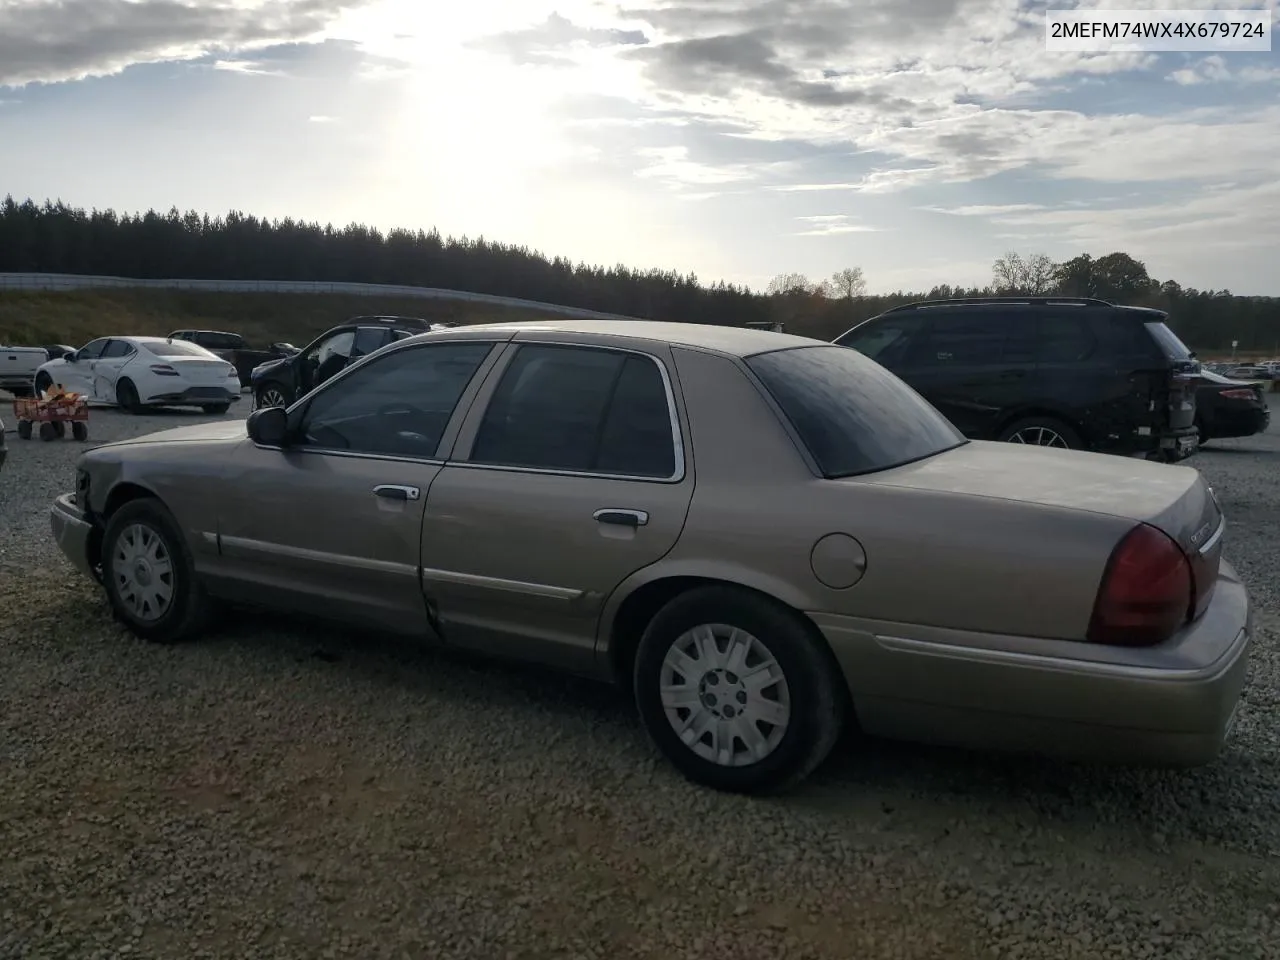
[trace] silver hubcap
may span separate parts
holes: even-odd
[[[1068,448],[1068,445],[1061,435],[1049,427],[1029,427],[1017,432],[1010,438],[1010,442],[1061,448]]]
[[[703,624],[684,633],[672,644],[662,664],[659,689],[666,717],[681,740],[699,757],[721,766],[746,766],[762,761],[776,749],[786,731],[791,715],[790,693],[783,671],[766,646],[757,638],[743,630],[724,624]]]
[[[117,540],[111,561],[111,571],[121,601],[138,620],[147,622],[159,619],[171,607],[174,585],[172,560],[162,539],[154,530],[142,524],[132,524],[123,531]]]
[[[273,389],[266,389],[262,395],[262,406],[267,407],[271,407],[284,406],[284,399],[280,391]]]

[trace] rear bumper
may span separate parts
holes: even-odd
[[[834,651],[850,689],[860,726],[872,735],[974,748],[1009,750],[1088,760],[1193,767],[1217,757],[1233,724],[1245,676],[1254,627],[1247,592],[1232,568],[1224,562],[1215,594],[1205,614],[1167,644],[1149,649],[1106,648],[1079,643],[970,635],[961,639],[951,631],[886,624],[871,625],[829,615],[812,615]]]
[[[96,580],[95,561],[90,554],[91,539],[94,532],[94,526],[74,502],[74,494],[67,493],[60,496],[55,500],[50,510],[51,529],[58,547],[78,571]]]
[[[1212,438],[1247,437],[1266,431],[1270,424],[1270,410],[1266,407],[1250,407],[1237,409],[1222,408],[1215,411],[1212,418],[1206,425],[1206,434]]]
[[[237,402],[241,396],[240,391],[224,387],[191,387],[182,391],[158,394],[147,397],[142,402],[148,404],[198,405]]]

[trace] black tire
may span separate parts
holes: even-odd
[[[1077,430],[1068,423],[1052,417],[1030,417],[1020,419],[1006,426],[1000,433],[997,439],[1002,442],[1020,442],[1035,445],[1063,448],[1079,450],[1084,448],[1084,444]],[[1063,442],[1032,442],[1031,437],[1046,438],[1053,434]],[[1026,439],[1020,440],[1014,439],[1021,435]]]
[[[685,593],[664,606],[645,629],[637,652],[633,679],[635,698],[643,723],[658,748],[681,773],[694,782],[722,791],[757,794],[780,792],[801,781],[825,760],[843,731],[849,698],[838,666],[820,636],[798,614],[754,592],[728,586],[709,586]],[[714,623],[747,632],[764,644],[781,671],[790,697],[790,716],[777,743],[762,760],[742,765],[723,765],[698,755],[674,729],[661,699],[663,663],[674,644],[694,628]],[[739,684],[741,679],[730,671],[724,683]],[[742,740],[731,738],[731,750]],[[725,713],[738,701],[730,699]],[[719,692],[733,689],[719,685]],[[736,698],[744,696],[740,686]]]
[[[57,431],[53,422],[47,421],[39,423],[39,438],[43,441],[51,441],[57,438]]]
[[[72,421],[72,433],[73,437],[76,441],[83,442],[87,441],[88,435],[87,423],[83,421]]]
[[[52,379],[48,373],[44,372],[38,372],[35,378],[33,388],[33,396],[40,396],[42,392],[52,386]]]
[[[256,408],[260,409],[271,406],[288,406],[292,401],[292,391],[278,382],[268,382],[259,386],[255,394]],[[279,396],[279,402],[270,402],[273,393]]]
[[[116,391],[117,404],[124,411],[133,414],[142,413],[142,408],[136,388],[129,379],[122,379],[117,382]]]
[[[202,405],[201,410],[208,415],[219,416],[227,413],[230,408],[230,403],[222,403],[220,404],[210,404]]]
[[[20,439],[27,440],[31,439],[33,430],[32,421],[24,420],[18,422],[17,429],[17,433]]]
[[[66,432],[66,424],[61,421],[54,421],[53,424],[56,438],[60,439],[65,438]]]
[[[151,642],[168,644],[184,641],[199,633],[209,621],[209,600],[196,576],[190,551],[171,512],[156,498],[143,498],[128,502],[110,516],[103,535],[101,559],[104,586],[114,615],[137,636]],[[168,605],[158,617],[148,618],[139,614],[127,598],[130,593],[126,580],[116,568],[122,552],[127,554],[132,535],[126,540],[126,534],[138,528],[158,538],[160,546],[155,555],[168,558],[170,593]]]

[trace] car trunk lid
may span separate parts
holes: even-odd
[[[1003,499],[1069,510],[1087,511],[1153,525],[1175,540],[1189,558],[1196,578],[1196,616],[1207,606],[1221,555],[1223,517],[1214,493],[1195,469],[1131,458],[1004,443],[975,441],[919,462],[841,482],[859,482],[970,496]]]
[[[228,362],[220,360],[171,356],[162,358],[161,364],[171,367],[189,384],[200,386],[221,386],[229,379]]]

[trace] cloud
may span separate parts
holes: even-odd
[[[516,30],[486,36],[472,41],[469,45],[477,49],[504,54],[516,63],[544,65],[571,66],[575,62],[567,54],[575,48],[601,48],[646,45],[649,41],[643,31],[614,28],[593,28],[580,26],[554,11],[540,24]]]
[[[957,216],[990,217],[1044,209],[1042,205],[1025,203],[998,205],[969,205],[951,208],[935,207],[923,207],[926,211]]]
[[[1236,82],[1242,84],[1266,83],[1280,80],[1280,69],[1251,65],[1232,70],[1221,55],[1211,55],[1200,60],[1191,66],[1176,70],[1169,74],[1169,79],[1181,86],[1187,86],[1212,83]]]
[[[275,76],[284,76],[283,71],[266,67],[262,62],[253,60],[228,60],[221,59],[213,61],[212,68],[219,71],[252,75]]]
[[[334,117],[325,115],[312,115],[308,117],[308,121],[312,123],[329,124],[338,122],[338,119]]]
[[[834,215],[818,215],[797,217],[796,219],[809,225],[806,228],[793,234],[793,236],[812,237],[835,236],[853,233],[876,232],[878,228],[862,224],[852,223],[847,215],[838,214]]]
[[[358,4],[358,0],[89,0],[8,0],[0,5],[0,86],[20,86],[35,82],[56,82],[116,73],[134,64],[199,58],[213,52],[239,51],[314,38],[344,10]]]

